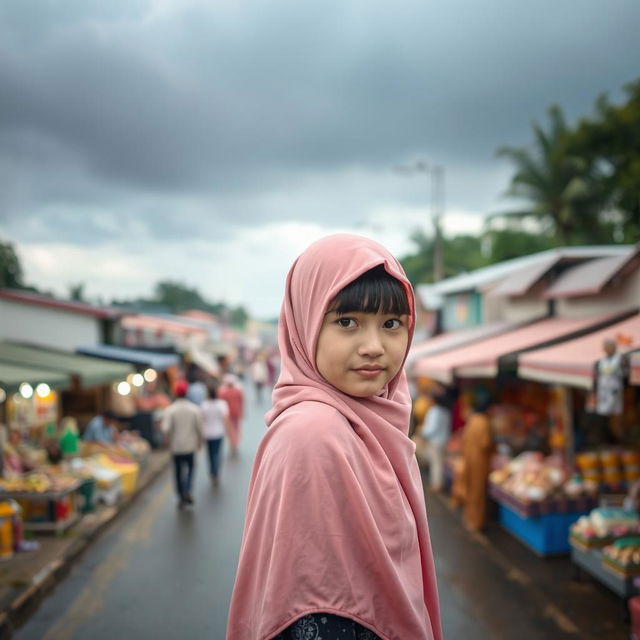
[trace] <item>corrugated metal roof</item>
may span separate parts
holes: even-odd
[[[597,294],[640,253],[632,249],[623,254],[604,258],[594,259],[569,269],[556,280],[547,290],[544,295],[545,298],[565,298]]]
[[[91,316],[102,319],[113,319],[121,317],[125,312],[122,310],[111,307],[102,307],[74,301],[65,300],[61,300],[51,297],[26,291],[9,289],[0,289],[0,298],[20,303],[42,306],[78,314]]]
[[[489,297],[509,297],[526,295],[531,289],[535,285],[546,275],[548,271],[562,260],[561,256],[553,255],[534,264],[527,266],[516,271],[501,281],[490,290],[488,294]]]
[[[438,292],[443,295],[465,291],[474,290],[507,277],[517,271],[537,264],[544,263],[554,257],[558,259],[565,258],[585,259],[620,255],[628,253],[633,247],[626,245],[609,245],[607,246],[566,247],[546,251],[505,261],[450,278],[444,280],[436,284]]]

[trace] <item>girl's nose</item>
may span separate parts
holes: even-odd
[[[374,357],[378,357],[384,353],[384,348],[380,334],[377,330],[370,330],[363,333],[361,343],[358,350],[359,354],[363,356]]]

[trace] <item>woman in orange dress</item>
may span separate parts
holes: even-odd
[[[465,525],[469,530],[476,531],[483,529],[486,517],[487,487],[487,482],[490,470],[490,462],[493,449],[493,442],[489,420],[486,411],[488,407],[488,399],[484,397],[474,399],[473,412],[469,418],[463,432],[461,452],[464,463],[464,480],[465,484],[463,518]]]

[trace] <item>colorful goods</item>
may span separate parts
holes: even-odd
[[[583,452],[576,456],[576,464],[585,483],[599,488],[603,485],[610,490],[621,490],[625,485],[629,485],[640,478],[640,452],[635,450],[608,449],[600,451]]]
[[[604,547],[618,538],[632,534],[640,534],[640,517],[635,513],[621,508],[599,508],[592,510],[588,516],[583,516],[572,526],[570,531],[571,541],[585,547]]]
[[[8,502],[0,502],[0,560],[10,559],[13,555],[14,551],[13,520],[14,510]]]
[[[554,456],[545,457],[541,454],[536,452],[525,452],[510,461],[502,468],[492,472],[490,476],[490,482],[499,486],[504,491],[525,502],[545,500],[555,493],[560,492],[569,478],[569,471],[564,464],[561,458]]]
[[[612,545],[605,547],[603,551],[604,566],[626,576],[631,575],[640,575],[640,537],[626,537],[615,541]]]

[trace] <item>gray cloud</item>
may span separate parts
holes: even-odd
[[[637,74],[640,44],[636,36],[640,7],[636,0],[561,2],[546,0],[531,2],[458,0],[396,3],[326,1],[315,5],[290,1],[246,3],[174,2],[127,2],[5,0],[0,7],[0,182],[0,217],[7,231],[24,240],[46,238],[52,231],[68,241],[97,242],[133,232],[188,240],[202,224],[223,235],[235,227],[272,219],[358,220],[377,200],[422,201],[425,193],[417,184],[400,188],[388,174],[395,163],[425,154],[448,166],[450,205],[480,210],[490,202],[477,177],[496,170],[495,148],[503,144],[524,144],[530,139],[530,121],[544,118],[544,109],[556,101],[572,116],[587,113],[600,90],[616,91]],[[350,182],[338,177],[356,169],[366,177]],[[347,189],[329,198],[315,189],[333,189]]]

